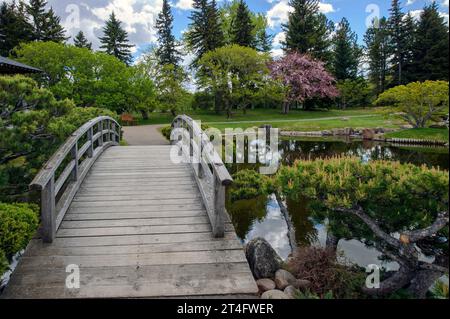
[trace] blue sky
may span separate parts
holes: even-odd
[[[128,32],[130,41],[135,45],[135,56],[137,56],[156,41],[154,25],[156,17],[162,6],[162,0],[48,0],[48,7],[52,6],[61,19],[62,23],[71,37],[81,30],[86,34],[89,40],[93,42],[94,49],[99,47],[98,37],[102,35],[102,28],[110,13],[114,11]],[[321,0],[320,9],[331,21],[338,22],[345,16],[350,22],[351,27],[357,32],[360,42],[365,32],[367,21],[372,20],[373,15],[387,15],[391,0]],[[286,21],[290,8],[287,0],[245,0],[251,10],[265,14],[270,26],[268,31],[275,36],[273,54],[278,56],[281,52],[279,44],[283,37],[280,24]],[[182,32],[188,28],[192,0],[171,0],[175,19],[174,24],[174,32],[177,38],[181,37]],[[432,0],[401,0],[405,12],[411,11],[416,18],[424,5],[430,3]],[[449,0],[436,0],[440,7],[441,14],[448,20]],[[220,6],[226,0],[217,0]],[[0,0],[1,2],[12,0]]]

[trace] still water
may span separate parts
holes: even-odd
[[[325,225],[313,220],[305,202],[286,199],[282,204],[287,208],[287,216],[283,214],[276,196],[264,196],[250,200],[242,200],[228,203],[228,209],[237,233],[241,240],[245,242],[257,237],[263,237],[270,243],[282,258],[286,259],[292,251],[293,246],[325,245],[327,233]],[[362,161],[381,160],[393,160],[408,163],[438,167],[449,170],[449,153],[448,148],[442,148],[397,146],[381,143],[351,140],[321,139],[287,139],[280,141],[279,150],[283,165],[289,165],[298,159],[308,159],[321,158],[339,155],[347,155],[358,156]],[[396,270],[399,266],[395,263],[386,263],[379,260],[381,253],[374,248],[368,246],[357,240],[340,240],[338,248],[343,254],[346,261],[365,267],[370,264],[377,264],[384,267],[388,270]],[[233,173],[241,169],[250,168],[249,164],[240,164],[231,169]]]

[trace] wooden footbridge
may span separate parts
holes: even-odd
[[[246,260],[241,243],[238,239],[225,209],[225,187],[232,183],[232,179],[208,139],[195,122],[187,116],[178,116],[172,126],[181,132],[173,145],[128,147],[119,146],[121,127],[110,117],[100,117],[90,121],[76,131],[48,162],[30,185],[41,193],[41,234],[30,242],[1,298],[131,298],[218,296],[255,296],[257,288]],[[198,154],[202,149],[204,153],[199,162],[183,161],[177,164],[171,160],[171,154],[185,158]]]

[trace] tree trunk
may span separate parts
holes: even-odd
[[[425,299],[426,294],[429,289],[435,282],[435,281],[445,274],[439,271],[429,270],[419,270],[411,281],[411,283],[407,289],[409,293],[417,298],[421,299]]]
[[[170,111],[173,117],[176,117],[177,115],[177,114],[175,109],[171,109]]]
[[[370,295],[381,297],[387,296],[402,288],[406,286],[414,276],[414,271],[406,267],[401,266],[399,270],[390,277],[380,283],[380,286],[377,290],[376,288],[370,289],[366,287],[363,288],[363,291]]]
[[[149,115],[147,111],[145,110],[141,110],[140,113],[141,111],[141,115],[143,120],[147,120],[149,119]]]
[[[327,231],[326,244],[326,249],[331,251],[336,254],[339,240],[341,239],[337,237],[329,230]]]

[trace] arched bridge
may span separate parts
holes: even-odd
[[[240,295],[256,295],[257,288],[244,255],[242,244],[238,239],[225,209],[225,187],[233,182],[231,177],[206,136],[195,122],[187,116],[178,116],[171,125],[175,128],[184,128],[175,148],[177,155],[191,156],[202,150],[208,150],[198,163],[184,162],[177,164],[169,159],[173,146],[153,146],[131,147],[119,146],[121,126],[111,117],[101,117],[91,120],[76,131],[46,164],[30,185],[41,194],[41,224],[40,235],[33,239],[22,256],[3,297],[10,298],[96,298],[112,297],[123,298]]]

